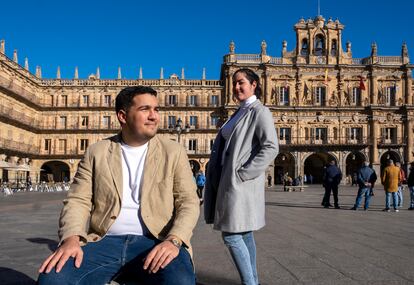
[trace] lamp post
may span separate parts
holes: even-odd
[[[180,139],[181,135],[183,132],[187,133],[190,131],[190,127],[188,124],[184,127],[183,128],[183,123],[181,119],[182,118],[179,118],[176,123],[175,126],[171,125],[168,128],[170,133],[176,132],[175,133],[177,134],[178,142],[179,143],[180,143]]]

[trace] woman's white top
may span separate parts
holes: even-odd
[[[255,102],[258,98],[254,95],[252,95],[252,96],[241,102],[239,108],[233,116],[222,126],[221,130],[221,134],[225,140],[229,139],[237,121],[243,116],[245,115],[248,110],[248,106]],[[223,152],[222,160],[221,164],[223,165],[225,156],[225,153]]]
[[[139,216],[140,198],[140,189],[142,184],[143,170],[145,162],[145,159],[148,147],[148,143],[138,147],[132,147],[122,142],[121,144],[122,160],[123,190],[122,208],[119,215],[107,233],[109,235],[124,235],[128,234],[139,235],[143,235],[143,225]]]

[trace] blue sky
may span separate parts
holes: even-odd
[[[23,65],[25,56],[29,58],[30,69],[33,73],[36,65],[41,65],[43,78],[55,78],[57,66],[61,68],[62,78],[73,78],[75,66],[78,66],[80,78],[85,78],[96,71],[96,66],[100,67],[101,78],[116,78],[118,66],[122,67],[122,77],[130,79],[138,78],[139,69],[142,65],[144,78],[159,78],[160,68],[164,67],[164,77],[173,73],[180,75],[184,66],[186,78],[193,79],[201,78],[203,66],[207,71],[207,79],[219,79],[222,58],[228,51],[229,41],[234,40],[236,47],[236,53],[259,53],[261,40],[266,40],[268,54],[272,56],[280,56],[283,39],[288,41],[288,50],[292,50],[295,45],[295,33],[292,26],[301,18],[314,18],[317,14],[318,0],[278,1],[274,0],[250,1],[242,0],[236,1],[230,0],[191,1],[187,0],[165,1],[124,0],[78,1],[39,0],[27,1],[3,1],[0,19],[0,39],[6,40],[6,54],[11,58],[14,49],[18,49],[19,63]],[[371,43],[377,42],[379,55],[400,55],[402,42],[407,42],[409,54],[414,56],[414,31],[411,24],[414,8],[414,0],[376,1],[360,0],[336,1],[320,0],[321,14],[326,18],[339,19],[345,26],[343,33],[343,45],[350,39],[354,58],[369,56]]]

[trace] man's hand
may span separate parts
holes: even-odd
[[[83,256],[83,252],[80,246],[79,240],[79,236],[71,236],[63,241],[63,244],[52,254],[45,260],[39,269],[39,273],[49,273],[56,265],[56,272],[59,273],[62,268],[70,257],[73,257],[75,260],[75,265],[78,269],[82,262]]]
[[[156,273],[160,268],[164,268],[175,258],[179,255],[179,249],[170,241],[166,240],[153,248],[150,253],[146,256],[143,268],[145,270],[149,269],[149,273]]]

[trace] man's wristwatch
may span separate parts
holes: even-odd
[[[179,249],[181,248],[181,243],[178,239],[174,238],[170,239],[167,240],[169,241],[175,246]]]

